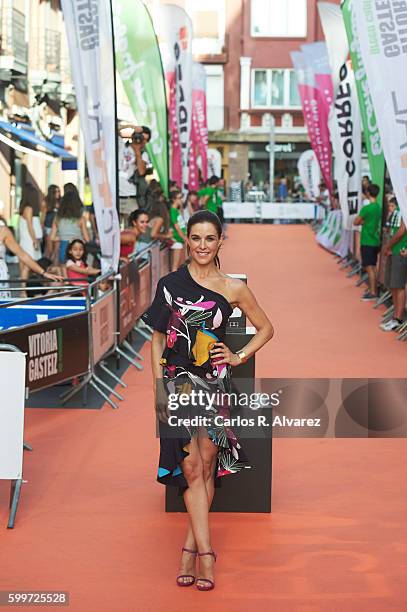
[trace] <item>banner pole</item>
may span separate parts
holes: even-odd
[[[120,220],[119,184],[119,171],[118,162],[119,156],[118,145],[119,133],[118,126],[117,103],[117,80],[116,63],[115,40],[114,24],[113,11],[113,0],[110,0],[111,25],[112,31],[112,48],[113,54],[114,90],[113,94],[114,102],[115,135],[115,166],[116,186],[116,190],[114,195],[116,207]]]
[[[166,116],[166,135],[167,133],[166,144],[167,170],[166,185],[161,185],[165,194],[168,199],[169,195],[170,168],[169,129],[169,111],[168,104],[167,95],[165,96]],[[145,7],[146,11],[151,22],[152,27],[156,41],[157,46],[159,49],[159,42],[157,34],[154,26],[154,22],[151,14],[147,7]],[[161,69],[164,86],[166,81],[163,61],[161,52],[159,53]],[[157,11],[156,7],[154,11]]]

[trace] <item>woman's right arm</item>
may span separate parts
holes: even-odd
[[[160,364],[160,360],[166,344],[166,335],[158,331],[154,330],[151,345],[151,356],[153,380],[154,392],[154,402],[158,420],[167,423],[169,414],[168,411],[168,400],[163,381],[163,368]]]
[[[49,279],[54,280],[62,280],[61,276],[46,273],[42,267],[24,251],[16,241],[13,235],[9,229],[5,227],[3,238],[4,243],[9,250],[21,260],[21,262],[34,272]]]

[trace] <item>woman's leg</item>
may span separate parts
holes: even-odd
[[[198,436],[198,446],[203,464],[203,473],[208,499],[209,509],[211,507],[215,491],[214,482],[214,472],[216,467],[216,463],[218,448],[207,436]],[[191,522],[189,519],[188,529],[185,542],[185,547],[196,549],[196,544]]]
[[[218,449],[216,445],[207,437],[206,433],[200,432],[202,434],[197,438],[193,439],[194,443],[197,442],[197,451],[200,457],[200,461],[202,465],[202,474],[207,497],[207,502],[208,514],[212,503],[214,495],[214,474]],[[199,542],[195,537],[195,531],[193,527],[193,518],[189,512],[189,523],[185,541],[184,547],[202,552],[207,552],[212,550],[209,540],[209,516],[205,517],[208,528],[208,545],[204,549],[200,546]],[[201,576],[213,580],[213,573],[212,569],[214,558],[210,556],[205,556],[200,558]]]
[[[189,454],[184,460],[181,465],[183,472],[188,484],[188,488],[184,494],[184,500],[188,511],[189,519],[189,523],[195,527],[200,534],[202,530],[204,539],[209,537],[208,516],[208,502],[206,490],[203,477],[203,467],[200,455],[197,438],[193,437],[188,447]],[[179,575],[194,575],[196,556],[189,553],[183,552],[180,566]],[[196,551],[197,547],[193,528],[188,530],[187,537],[184,544],[184,548]],[[191,579],[185,578],[183,583],[189,583]]]

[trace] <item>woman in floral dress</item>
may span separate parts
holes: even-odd
[[[211,546],[208,516],[217,480],[224,476],[236,473],[247,466],[248,460],[232,430],[223,421],[229,414],[229,407],[221,395],[231,391],[230,375],[232,367],[239,365],[248,359],[273,337],[273,327],[246,284],[221,273],[218,254],[222,244],[222,227],[216,214],[200,210],[189,219],[186,240],[190,261],[158,281],[154,302],[141,318],[154,329],[152,342],[152,366],[155,383],[155,401],[160,433],[160,456],[157,480],[163,484],[177,486],[181,490],[190,519],[182,554],[180,571],[176,581],[179,586],[190,586],[196,583],[198,590],[210,590],[214,588],[213,565],[216,558]],[[228,320],[235,307],[241,308],[258,332],[239,353],[232,353],[224,343]],[[199,559],[199,577],[195,578],[195,564],[197,555]]]

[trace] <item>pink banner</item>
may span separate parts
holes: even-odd
[[[331,195],[333,191],[332,162],[332,149],[328,124],[329,113],[333,97],[333,91],[332,80],[330,76],[322,73],[316,75],[304,54],[299,52],[292,52],[291,55],[294,67],[296,71],[299,84],[299,89],[305,122],[308,130],[311,145],[317,157],[325,183]]]
[[[193,67],[192,115],[191,142],[189,168],[189,190],[199,190],[199,176],[198,157],[201,157],[201,177],[204,182],[208,177],[208,158],[207,154],[208,144],[208,132],[206,102],[206,73],[204,67],[200,64],[194,62]]]

